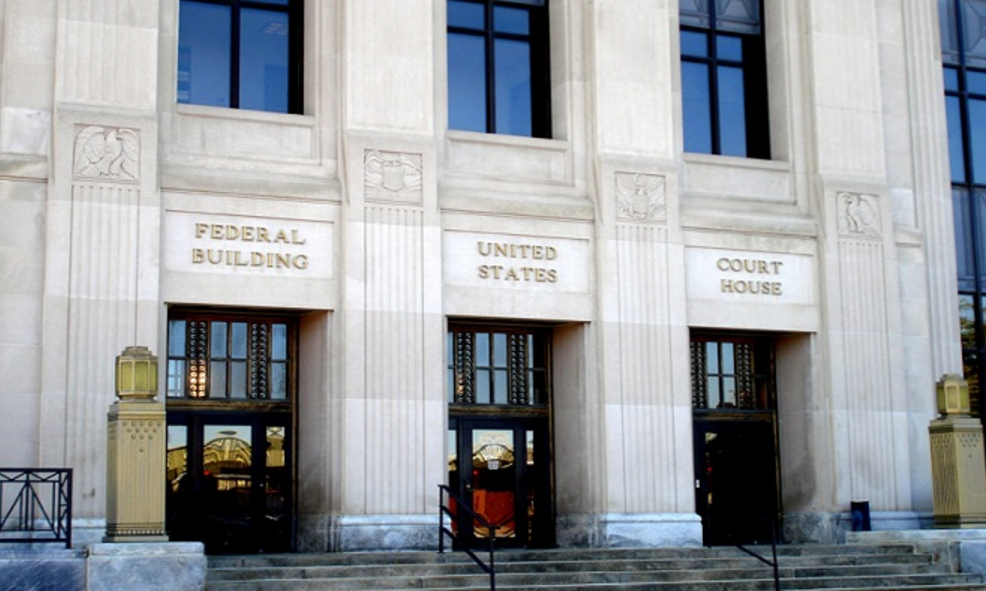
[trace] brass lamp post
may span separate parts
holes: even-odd
[[[165,410],[163,403],[157,401],[158,361],[148,348],[132,346],[127,348],[116,359],[116,395],[120,399],[111,406],[108,415],[107,464],[107,498],[105,542],[156,542],[167,541],[165,530],[165,470],[166,448]]]
[[[946,374],[937,384],[937,395],[939,418],[932,421],[929,428],[932,459],[934,522],[937,528],[986,528],[986,463],[984,459],[983,430],[980,421],[969,416],[970,405],[967,382],[960,376]]]

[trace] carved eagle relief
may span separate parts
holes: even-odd
[[[666,201],[665,194],[665,180],[663,176],[638,173],[616,173],[616,198],[619,217],[637,220],[647,220],[662,219],[665,214]]]
[[[135,130],[123,128],[109,130],[99,126],[89,126],[81,131],[76,140],[74,170],[75,176],[104,179],[135,180],[139,179],[139,138]]]

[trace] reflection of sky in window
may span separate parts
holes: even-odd
[[[708,68],[705,64],[686,62],[682,62],[682,77],[683,95],[682,100],[683,110],[684,147],[687,152],[708,153],[712,152],[712,138],[710,112]]]
[[[243,9],[241,13],[240,79],[240,108],[273,112],[288,112],[288,14],[252,9]]]
[[[970,133],[971,144],[972,170],[973,181],[978,183],[986,181],[986,133]],[[969,129],[974,130],[986,130],[986,101],[976,100],[969,100],[968,104],[969,120]]]
[[[230,74],[230,8],[185,0],[180,6],[179,33],[178,95],[179,102],[225,107],[230,106],[229,86]]]
[[[946,107],[949,147],[951,178],[952,182],[965,182],[964,157],[959,97],[949,96],[946,99]]]
[[[187,427],[183,425],[170,425],[167,429],[167,447],[169,450],[187,447]]]
[[[719,125],[720,149],[721,155],[745,156],[747,143],[746,138],[744,86],[743,73],[742,69],[734,67],[718,67],[718,74]]]
[[[532,115],[530,53],[529,43],[523,41],[497,39],[495,43],[496,83],[496,132],[504,134],[530,136],[532,132]]]
[[[485,28],[485,7],[481,4],[470,2],[464,2],[460,0],[450,0],[447,5],[447,22],[449,26],[469,28],[481,30]]]
[[[448,68],[449,126],[454,129],[483,132],[487,130],[486,117],[486,71],[484,38],[476,36],[451,33],[448,36]]]

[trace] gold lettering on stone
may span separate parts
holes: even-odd
[[[545,266],[543,262],[557,260],[559,253],[555,247],[542,244],[478,241],[477,248],[480,257],[496,259],[509,259],[500,264],[483,264],[478,267],[478,278],[484,280],[515,282],[553,283],[558,282],[558,273],[556,269]],[[520,262],[512,265],[511,260]]]
[[[780,278],[783,262],[776,260],[722,257],[717,260],[715,264],[718,271],[730,275],[720,279],[720,289],[721,293],[733,295],[740,294],[763,295],[777,297],[783,295],[783,285]],[[736,278],[731,275],[741,274],[753,278]]]
[[[199,240],[224,243],[230,243],[228,247],[218,248],[192,247],[191,252],[192,265],[237,267],[259,269],[285,269],[304,270],[309,267],[309,257],[305,254],[294,252],[269,252],[257,249],[266,244],[272,245],[303,246],[307,241],[298,229],[247,225],[223,224],[197,222],[194,226],[194,239]],[[236,243],[250,243],[254,245],[251,250],[242,250],[236,247]]]

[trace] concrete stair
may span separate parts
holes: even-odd
[[[665,548],[657,549],[506,551],[497,553],[497,590],[585,590],[769,591],[774,589],[772,569],[734,548]],[[433,552],[262,555],[209,557],[206,591],[350,591],[417,590],[444,591],[489,588],[489,577],[461,553],[439,555]],[[947,556],[936,553],[916,551],[914,544],[853,545],[787,545],[778,547],[782,590],[951,590],[986,591],[986,580],[980,575],[957,573]],[[770,547],[757,549],[769,557]]]

